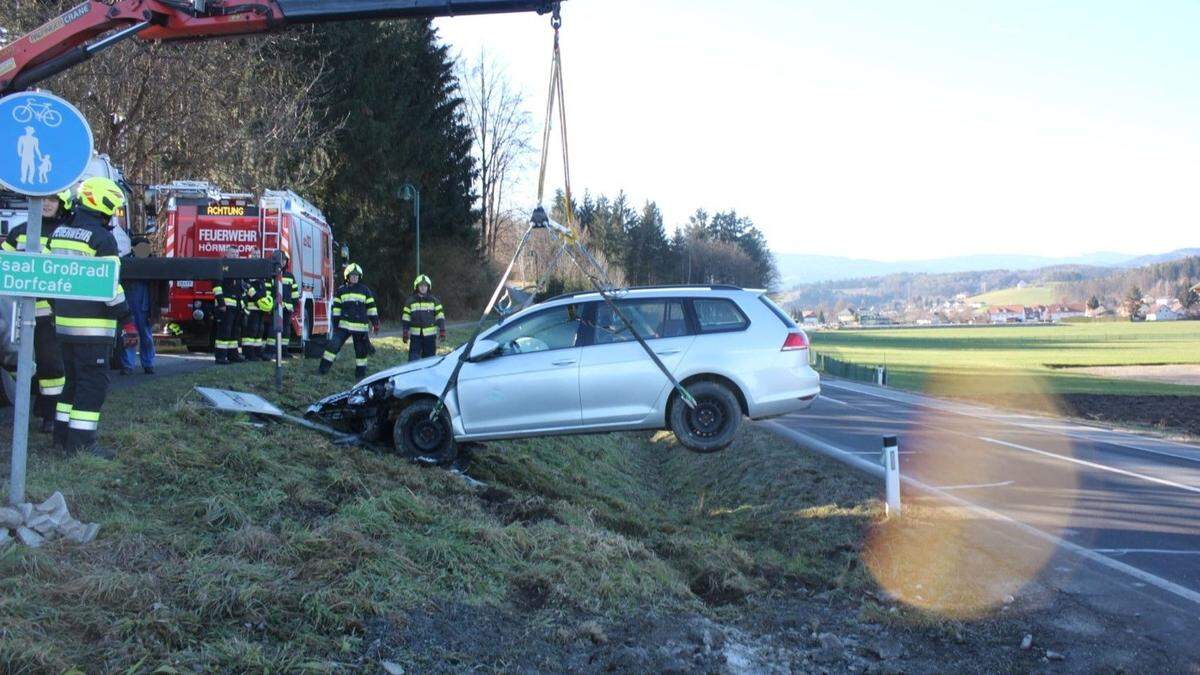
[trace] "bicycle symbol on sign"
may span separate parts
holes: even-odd
[[[19,123],[29,123],[33,118],[51,128],[59,126],[62,121],[62,116],[58,111],[54,110],[50,102],[38,102],[34,99],[27,99],[24,105],[16,106],[12,112],[13,119]]]

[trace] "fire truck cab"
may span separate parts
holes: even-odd
[[[327,335],[331,329],[330,313],[334,288],[333,234],[320,210],[291,191],[267,191],[260,197],[245,192],[224,192],[211,183],[199,181],[177,181],[150,187],[146,195],[147,211],[157,215],[159,202],[164,205],[158,236],[164,258],[223,258],[232,247],[240,258],[271,258],[280,250],[289,258],[285,271],[292,274],[301,291],[300,311],[292,316],[293,347]],[[183,329],[182,339],[190,351],[208,350],[212,346],[214,309],[213,282],[204,280],[172,280],[162,310],[164,323],[174,322]]]

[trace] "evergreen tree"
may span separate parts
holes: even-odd
[[[324,204],[338,238],[350,244],[354,259],[364,265],[382,306],[394,314],[410,290],[415,271],[415,232],[412,204],[398,199],[398,187],[409,181],[421,192],[422,250],[426,257],[437,247],[455,249],[462,268],[424,268],[444,287],[462,282],[468,268],[479,268],[477,218],[473,205],[474,161],[471,156],[471,132],[464,119],[451,59],[428,21],[331,24],[314,29],[315,53],[331,53],[320,96],[339,123],[335,155],[341,159],[326,183]]]

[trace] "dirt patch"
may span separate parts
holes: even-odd
[[[1111,366],[1083,367],[1064,369],[1066,372],[1090,375],[1106,378],[1195,386],[1200,386],[1200,364],[1173,364],[1165,365]]]
[[[1200,396],[1144,395],[1140,396],[1079,394],[1064,394],[1047,400],[1039,397],[1021,396],[990,396],[979,399],[989,404],[1011,409],[1028,410],[1058,416],[1067,416],[1099,422],[1143,426],[1165,431],[1183,432],[1190,435],[1200,435]]]

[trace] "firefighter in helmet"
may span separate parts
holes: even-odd
[[[43,418],[39,431],[50,434],[54,428],[57,402],[65,386],[65,375],[61,352],[56,333],[51,305],[48,300],[38,299],[35,304],[36,323],[34,337],[36,371],[35,376],[39,394],[35,412]],[[43,252],[48,252],[49,234],[68,217],[73,198],[70,190],[65,190],[55,197],[42,200],[42,227],[40,241]],[[0,245],[0,249],[11,252],[26,252],[27,234],[27,223],[22,223],[13,227]]]
[[[380,320],[373,293],[361,280],[363,273],[362,266],[351,262],[344,269],[345,284],[335,292],[333,300],[332,317],[334,324],[334,332],[318,370],[319,375],[328,373],[346,340],[353,336],[356,363],[356,377],[365,377],[368,358],[371,348],[368,331],[379,332]]]
[[[239,279],[226,279],[214,283],[213,289],[215,305],[216,328],[215,341],[215,363],[220,364],[238,363],[245,359],[238,353],[239,345],[239,333],[237,329],[242,319],[241,297],[244,293],[244,283]],[[236,247],[227,247],[223,253],[226,258],[236,258],[238,254]]]
[[[252,362],[270,359],[264,354],[263,325],[274,309],[274,299],[273,294],[268,292],[268,285],[261,279],[245,281],[242,299],[245,317],[245,323],[241,340],[242,351],[245,360]]]
[[[282,343],[281,358],[290,359],[291,355],[287,349],[291,339],[291,322],[293,313],[299,310],[300,294],[299,286],[289,269],[290,258],[286,253],[282,253],[282,265],[281,286],[279,296],[282,306],[282,324],[280,328],[280,339]],[[266,348],[267,356],[264,360],[270,360],[269,353],[274,351],[275,338],[274,329],[274,313],[266,315],[263,325],[263,341]],[[272,279],[268,286],[273,300],[275,283]]]
[[[437,339],[445,339],[445,320],[442,303],[431,292],[432,282],[429,276],[420,273],[415,279],[413,284],[414,292],[407,300],[403,309],[402,322],[403,340],[410,345],[409,360],[412,361],[436,355]]]
[[[54,441],[71,453],[84,451],[106,459],[115,458],[115,453],[97,445],[96,435],[109,383],[107,369],[114,336],[121,324],[126,347],[137,342],[137,330],[131,322],[123,291],[118,284],[116,296],[108,301],[60,299],[54,303],[56,334],[61,345],[66,377],[65,387],[57,407]],[[114,213],[125,205],[125,195],[119,186],[109,178],[93,177],[79,185],[73,216],[52,231],[49,243],[51,254],[109,258],[119,261],[117,243],[112,231]]]

